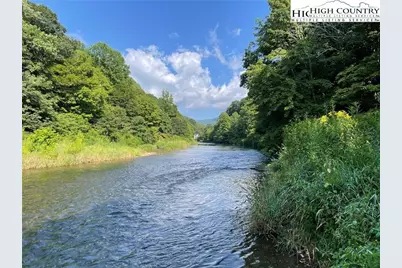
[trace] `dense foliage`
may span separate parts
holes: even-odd
[[[134,79],[129,76],[129,68],[126,64],[122,55],[104,43],[97,43],[87,48],[82,43],[67,36],[65,28],[58,22],[56,14],[43,5],[39,5],[23,0],[22,5],[23,17],[22,30],[22,74],[23,86],[22,90],[23,108],[22,123],[25,136],[32,135],[30,146],[25,146],[26,152],[47,151],[48,144],[52,144],[56,135],[68,136],[80,134],[100,135],[110,142],[122,142],[135,141],[139,144],[153,144],[168,137],[179,136],[189,140],[193,139],[195,130],[199,127],[195,121],[181,115],[175,105],[171,94],[165,90],[161,98],[157,98],[143,91]]]
[[[245,52],[243,60],[245,71],[242,76],[242,85],[248,89],[248,95],[245,100],[233,102],[226,112],[231,118],[230,120],[225,116],[221,116],[213,131],[206,132],[203,139],[218,142],[250,145],[251,140],[259,144],[258,148],[264,149],[270,153],[277,153],[283,138],[283,130],[286,125],[295,120],[323,115],[332,110],[346,110],[357,107],[362,112],[379,107],[380,86],[379,63],[379,43],[380,27],[379,23],[294,23],[290,21],[290,0],[268,0],[271,10],[269,17],[264,21],[258,21],[255,34],[256,39]],[[228,129],[228,121],[234,121]]]

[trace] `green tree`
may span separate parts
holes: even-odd
[[[155,97],[151,95],[145,94],[138,94],[132,101],[130,106],[127,110],[129,116],[140,116],[144,118],[147,123],[148,127],[159,127],[161,122],[162,112],[158,105]]]
[[[109,105],[105,105],[103,112],[102,117],[97,121],[96,126],[99,131],[102,135],[108,136],[112,141],[117,141],[120,133],[130,133],[133,127],[131,124],[130,119],[127,115],[124,109],[120,107]]]
[[[177,115],[178,111],[177,107],[174,103],[173,96],[167,90],[163,90],[162,95],[158,100],[159,104],[159,105],[164,112],[170,117],[174,117]]]
[[[120,52],[116,51],[111,48],[106,44],[102,42],[98,42],[88,48],[88,52],[93,58],[97,66],[99,66],[102,71],[114,86],[115,85],[129,78],[129,67],[125,63],[124,59]]]
[[[71,56],[74,50],[82,46],[82,44],[69,38],[64,35],[65,30],[57,20],[57,16],[46,7],[41,5],[37,5],[24,0],[22,3],[22,93],[22,118],[23,128],[28,131],[33,131],[38,128],[48,125],[54,120],[55,113],[56,99],[53,89],[53,84],[50,78],[49,67],[55,64],[60,63],[66,58]]]
[[[230,134],[231,126],[231,120],[229,116],[226,112],[222,112],[224,113],[221,113],[215,126],[212,134],[214,142],[215,141],[221,143],[229,143]]]
[[[236,100],[232,102],[226,110],[226,112],[229,116],[233,116],[231,115],[236,112],[239,113],[240,111],[241,105],[241,101]]]
[[[60,111],[65,112],[72,112],[77,114],[81,114],[92,121],[101,116],[103,109],[108,97],[108,93],[111,89],[110,83],[99,68],[95,66],[92,59],[88,53],[78,49],[71,58],[65,60],[62,64],[58,64],[50,68],[50,72],[52,73],[52,79],[56,87],[54,91],[56,92],[60,99],[57,104]]]

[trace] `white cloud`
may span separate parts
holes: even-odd
[[[240,87],[240,69],[236,60],[233,56],[229,61],[228,65],[233,71],[233,76],[229,82],[222,85],[213,85],[211,79],[210,71],[202,66],[202,60],[212,54],[208,49],[202,49],[196,45],[192,51],[181,47],[170,55],[166,55],[153,45],[146,48],[132,49],[127,49],[125,56],[126,63],[130,66],[131,76],[147,91],[159,97],[163,89],[169,90],[174,96],[176,103],[181,104],[188,108],[214,107],[220,109],[224,109],[234,100],[244,98],[247,93],[246,89]]]
[[[234,37],[239,36],[240,36],[241,32],[241,29],[240,28],[236,28],[231,31],[232,36],[236,36]]]
[[[227,64],[226,60],[221,51],[220,46],[220,41],[218,38],[217,34],[217,30],[219,26],[219,24],[216,24],[215,28],[209,31],[209,42],[212,46],[215,53],[214,56],[217,57],[219,61],[223,64]]]
[[[199,46],[195,45],[193,47],[195,50],[197,52],[202,55],[202,56],[206,58],[214,54],[207,48],[200,48]]]
[[[242,68],[242,55],[235,55],[233,52],[229,54],[226,54],[226,56],[230,56],[228,60],[223,54],[220,48],[220,41],[217,34],[217,30],[220,24],[216,24],[214,28],[209,31],[209,42],[212,46],[214,51],[213,55],[224,65],[228,66],[232,71],[239,72]],[[232,31],[232,32],[238,34],[236,35],[240,35],[241,28],[240,30],[239,28]]]
[[[158,96],[160,90],[167,86],[172,87],[176,81],[175,75],[170,72],[164,61],[163,53],[159,52],[156,46],[149,46],[148,48],[142,49],[127,49],[127,53],[125,57],[126,62],[129,64],[131,73],[136,80],[141,84],[141,86],[149,92]]]
[[[243,66],[242,55],[232,55],[229,60],[228,62],[228,66],[231,70],[235,71],[239,71],[243,69]]]
[[[171,32],[173,33],[169,33],[168,37],[169,35],[169,38],[173,39],[178,38],[181,36],[176,32]]]

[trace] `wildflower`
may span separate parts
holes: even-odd
[[[325,115],[320,118],[320,122],[321,124],[325,124],[328,120],[328,117]]]
[[[344,111],[339,111],[335,113],[335,116],[339,118],[342,118],[349,119],[352,117]]]

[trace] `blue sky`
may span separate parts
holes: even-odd
[[[67,28],[68,34],[82,41],[88,46],[100,41],[105,42],[123,54],[130,69],[132,77],[138,81],[144,90],[158,96],[164,88],[173,94],[180,111],[185,115],[197,119],[205,119],[217,117],[234,100],[244,97],[247,91],[239,86],[239,76],[242,71],[242,54],[254,38],[253,33],[257,18],[265,18],[270,12],[266,1],[127,1],[97,1],[93,0],[81,1],[61,1],[37,0],[33,2],[45,4],[57,14],[60,22]]]

